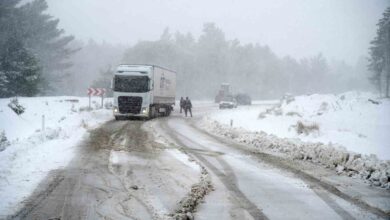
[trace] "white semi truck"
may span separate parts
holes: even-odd
[[[154,65],[141,65],[123,64],[118,66],[114,75],[112,83],[113,93],[113,112],[116,120],[122,119],[128,117],[133,117],[152,118],[160,116],[169,116],[175,103],[176,83],[176,72]]]

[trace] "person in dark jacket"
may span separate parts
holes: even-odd
[[[184,110],[184,105],[185,101],[183,97],[181,97],[180,102],[180,113],[182,113],[183,108]]]
[[[184,101],[184,105],[185,115],[187,118],[187,112],[189,111],[191,118],[192,116],[192,109],[191,111],[192,107],[192,104],[189,98],[187,96],[185,100]]]

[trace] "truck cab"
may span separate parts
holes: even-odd
[[[113,96],[113,114],[117,120],[127,117],[131,117],[150,118],[170,113],[175,98],[175,74],[172,76],[172,71],[166,70],[162,68],[151,65],[119,65],[114,74],[112,82]],[[167,86],[165,81],[173,82],[174,85],[168,85],[174,88],[168,88],[168,91],[165,91]]]

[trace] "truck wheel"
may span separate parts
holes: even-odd
[[[154,106],[151,106],[149,109],[149,118],[151,119],[156,117],[156,110]]]
[[[153,118],[153,107],[149,107],[148,117],[146,118],[151,119]]]
[[[115,116],[115,120],[121,120],[121,117],[119,116]]]

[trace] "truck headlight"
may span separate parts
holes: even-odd
[[[118,112],[118,108],[116,107],[113,108],[114,113],[117,113]]]
[[[141,109],[141,113],[146,115],[147,113],[148,115],[149,108],[148,107],[144,107]]]

